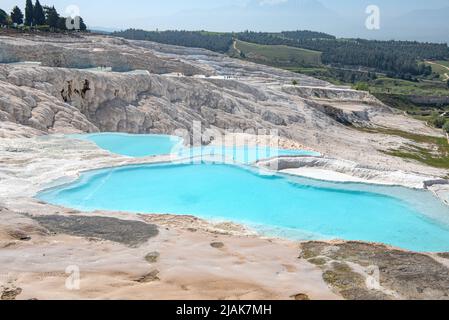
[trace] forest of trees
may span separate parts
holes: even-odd
[[[67,27],[67,17],[60,16],[54,6],[41,5],[40,1],[38,0],[33,4],[32,0],[26,0],[24,12],[17,6],[14,7],[9,15],[4,10],[0,9],[0,26],[21,29],[37,29],[43,31],[69,31],[70,28]],[[87,27],[82,18],[81,16],[71,20],[73,23],[75,19],[79,19],[79,27],[78,31],[86,31]],[[74,26],[71,30],[75,30],[76,24],[68,24]]]
[[[305,31],[301,31],[297,30],[299,31],[285,31],[281,32],[281,35],[288,39],[292,39],[297,41],[304,40],[310,40],[329,39],[334,40],[337,38],[336,37],[325,33],[312,31],[304,30]]]
[[[432,73],[432,68],[420,62],[424,60],[443,60],[449,58],[449,48],[446,44],[424,43],[409,41],[379,41],[359,39],[338,39],[331,35],[319,32],[307,31],[286,31],[279,33],[249,32],[231,33],[212,33],[201,31],[175,31],[151,32],[140,30],[131,29],[126,31],[116,32],[114,35],[130,39],[146,40],[182,46],[203,48],[222,53],[227,52],[232,44],[233,39],[264,45],[284,45],[318,51],[322,52],[322,63],[338,67],[363,67],[371,70],[385,73],[391,77],[411,80],[418,76],[426,76]]]

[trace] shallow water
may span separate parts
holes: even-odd
[[[114,133],[102,133],[100,134],[70,135],[70,138],[85,140],[94,142],[98,146],[113,153],[131,157],[141,157],[172,154],[182,158],[203,157],[208,159],[212,157],[222,162],[236,162],[244,164],[249,164],[262,159],[285,155],[319,155],[319,153],[301,150],[289,150],[274,148],[268,148],[259,146],[255,147],[232,147],[208,146],[189,148],[183,146],[183,140],[179,137],[164,135],[137,135]]]
[[[267,175],[248,168],[234,165],[201,163],[197,164],[173,164],[134,166],[88,172],[75,183],[46,191],[38,195],[39,200],[80,210],[92,211],[97,209],[147,213],[191,214],[205,219],[228,220],[248,225],[267,235],[304,240],[337,239],[379,242],[415,251],[430,252],[449,251],[449,209],[429,192],[398,187],[385,187],[361,184],[330,183],[278,175]]]
[[[174,136],[162,135],[138,135],[115,133],[102,133],[98,134],[69,135],[69,138],[91,141],[101,148],[116,154],[132,157],[143,157],[170,154],[173,149],[182,144],[182,139]]]

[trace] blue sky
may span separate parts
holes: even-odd
[[[98,27],[120,29],[131,27],[152,30],[178,29],[222,31],[239,31],[248,29],[258,31],[279,31],[289,29],[309,29],[333,33],[338,36],[376,38],[405,38],[434,41],[449,41],[449,0],[189,0],[133,0],[121,1],[99,0],[41,0],[42,4],[53,4],[62,14],[66,7],[73,4],[78,6],[84,19],[90,27]],[[377,32],[368,32],[364,26],[364,22],[367,16],[365,12],[366,7],[372,4],[378,5],[381,10],[382,28]],[[9,12],[16,3],[23,7],[26,0],[0,0],[0,7]]]

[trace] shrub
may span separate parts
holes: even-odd
[[[369,84],[365,82],[358,82],[358,83],[353,86],[353,87],[355,90],[364,91],[369,91],[370,87],[369,89]]]
[[[440,113],[434,112],[433,112],[430,121],[429,119],[429,124],[437,128],[443,128],[443,127],[446,123],[446,119],[439,114]]]
[[[46,32],[50,31],[50,27],[47,25],[40,25],[33,27],[37,30]]]

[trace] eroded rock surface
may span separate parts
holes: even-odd
[[[0,300],[5,300],[7,301],[16,300],[17,296],[18,296],[22,293],[22,289],[21,288],[17,288],[9,289],[11,288],[7,288],[1,293],[0,298]]]
[[[449,268],[438,261],[432,256],[393,249],[383,245],[370,244],[357,242],[345,242],[332,244],[321,242],[311,242],[302,244],[302,257],[323,269],[323,279],[335,290],[347,299],[440,299],[449,300]]]
[[[32,218],[41,225],[52,232],[84,237],[89,237],[112,241],[132,246],[136,246],[145,242],[158,235],[158,230],[157,226],[143,222],[137,221],[124,220],[106,217],[69,216],[40,216]]]

